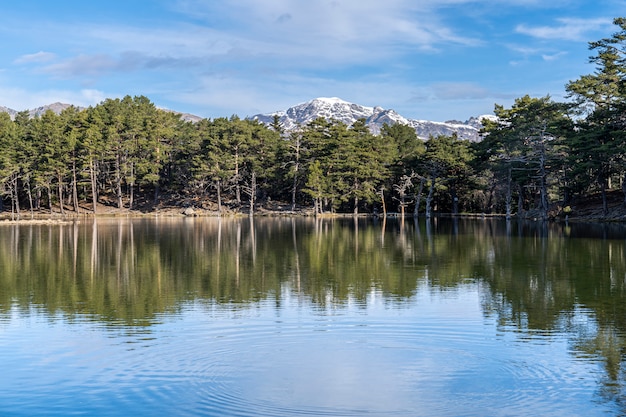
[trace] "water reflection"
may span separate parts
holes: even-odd
[[[412,297],[420,280],[427,280],[432,286],[453,287],[468,280],[482,280],[489,284],[495,298],[506,300],[512,316],[520,325],[523,316],[531,328],[549,328],[554,326],[561,312],[571,311],[579,302],[594,309],[600,318],[605,317],[605,305],[621,309],[625,275],[624,230],[621,226],[601,225],[574,225],[433,219],[430,223],[399,223],[390,221],[372,225],[368,220],[317,219],[160,219],[102,220],[65,226],[4,226],[0,231],[0,312],[16,304],[26,307],[32,304],[43,306],[53,312],[90,313],[102,320],[123,320],[129,324],[149,320],[157,314],[170,311],[184,300],[207,299],[228,303],[249,303],[282,293],[285,283],[293,290],[317,303],[343,303],[351,296],[365,303],[372,289],[379,289],[392,299]]]
[[[437,294],[471,285],[480,290],[480,309],[484,317],[495,320],[500,333],[515,335],[521,342],[562,335],[568,340],[570,355],[585,361],[602,361],[604,372],[597,391],[601,397],[620,406],[625,401],[623,360],[626,353],[626,278],[625,227],[621,225],[586,225],[483,220],[434,219],[430,222],[352,219],[192,219],[159,218],[155,219],[98,220],[67,225],[2,226],[0,230],[0,323],[9,322],[16,315],[28,316],[35,309],[46,312],[48,319],[71,322],[94,321],[145,341],[163,317],[175,315],[191,303],[211,309],[224,305],[229,312],[246,311],[252,306],[273,303],[277,312],[294,300],[302,305],[313,305],[317,315],[330,314],[349,305],[364,310],[381,301],[389,309],[401,309],[421,296],[420,287]]]

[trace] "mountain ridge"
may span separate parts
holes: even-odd
[[[482,128],[482,119],[496,117],[491,115],[484,115],[471,118],[464,122],[454,121],[440,122],[406,118],[392,109],[385,109],[379,106],[371,107],[348,102],[336,97],[321,97],[298,104],[287,109],[268,113],[254,115],[250,118],[268,125],[272,123],[276,114],[285,131],[290,131],[319,117],[337,120],[346,124],[350,125],[360,118],[364,118],[372,133],[378,134],[385,123],[390,124],[400,123],[410,126],[415,129],[417,135],[420,139],[425,140],[432,136],[457,134],[459,138],[474,141],[480,141],[479,130]]]
[[[51,110],[55,113],[59,114],[66,109],[73,106],[79,109],[83,109],[86,107],[72,105],[67,103],[56,102],[51,104],[45,105],[36,108],[25,110],[29,113],[29,117],[38,117],[44,114],[46,111]],[[183,120],[189,121],[195,123],[203,119],[202,117],[187,113],[179,112],[177,111],[158,107],[162,110],[174,113],[179,114]],[[19,111],[0,105],[0,112],[8,113],[12,120],[19,112]]]
[[[452,120],[441,122],[406,118],[392,109],[385,109],[379,106],[372,107],[348,102],[336,97],[327,98],[319,97],[283,110],[255,115],[248,118],[270,125],[273,121],[275,115],[279,115],[279,120],[285,130],[290,131],[319,117],[336,120],[351,126],[358,119],[364,118],[372,133],[378,134],[385,123],[391,125],[397,123],[405,124],[413,128],[420,139],[425,140],[432,136],[457,134],[460,139],[466,139],[472,141],[477,141],[481,140],[479,132],[482,126],[481,121],[485,118],[496,118],[492,115],[484,115],[471,118],[464,122]],[[28,110],[30,117],[39,117],[49,109],[58,114],[72,105],[65,103],[57,102]],[[179,114],[184,121],[198,122],[203,117],[168,109],[161,109]],[[0,106],[0,112],[7,112],[13,119],[18,111],[4,106]]]

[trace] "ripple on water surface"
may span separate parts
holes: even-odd
[[[514,341],[497,336],[494,328],[481,317],[439,317],[434,314],[416,314],[410,311],[383,310],[379,315],[347,311],[321,316],[308,317],[309,312],[277,316],[262,310],[209,314],[196,306],[189,309],[187,319],[164,326],[159,331],[160,344],[143,349],[140,360],[130,359],[124,371],[138,383],[137,391],[129,391],[123,401],[128,407],[141,396],[142,404],[159,404],[161,409],[169,405],[179,413],[212,415],[264,416],[321,415],[419,415],[430,416],[519,414],[538,407],[547,415],[565,415],[562,401],[580,402],[582,370],[577,371],[565,368],[549,345],[526,343],[527,351],[521,351]]]
[[[15,384],[0,383],[5,392],[0,410],[10,415],[74,414],[123,415],[291,416],[355,416],[368,415],[445,416],[526,415],[529,410],[539,410],[538,414],[555,416],[600,415],[607,409],[590,409],[594,388],[593,366],[570,359],[566,340],[558,334],[549,335],[551,342],[522,340],[512,332],[499,333],[497,325],[465,301],[454,298],[423,304],[418,301],[398,308],[378,305],[347,307],[320,311],[298,303],[278,309],[270,302],[244,309],[207,303],[188,304],[178,313],[147,329],[134,331],[109,329],[82,323],[57,323],[47,332],[47,343],[42,345],[37,331],[19,333],[19,326],[0,337],[0,351],[21,349],[21,355],[6,365]],[[463,308],[451,308],[450,303],[464,304]]]

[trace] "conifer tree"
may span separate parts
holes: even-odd
[[[624,116],[626,109],[626,18],[616,18],[613,23],[620,29],[612,37],[589,43],[589,48],[596,53],[590,57],[590,62],[596,64],[596,71],[592,74],[582,76],[578,79],[567,84],[566,89],[575,100],[583,117],[577,124],[576,134],[571,136],[570,144],[571,166],[575,167],[574,174],[579,184],[579,189],[583,190],[587,184],[593,182],[601,189],[604,214],[608,211],[606,192],[610,186],[611,176],[621,174],[625,201],[626,205],[626,169],[624,165],[626,154],[624,147],[626,143],[626,120]]]

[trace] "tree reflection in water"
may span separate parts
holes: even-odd
[[[48,310],[50,318],[61,314],[68,320],[87,317],[109,326],[148,331],[161,315],[175,313],[184,302],[221,303],[243,307],[267,299],[276,299],[278,305],[287,292],[322,308],[339,307],[353,300],[365,307],[373,292],[381,293],[387,303],[401,305],[412,298],[421,284],[443,291],[471,282],[483,287],[483,314],[497,317],[503,331],[515,331],[521,337],[567,333],[573,355],[604,362],[605,376],[598,391],[606,400],[625,403],[623,364],[626,346],[626,315],[625,282],[626,278],[625,227],[621,225],[567,225],[552,223],[530,223],[494,220],[431,219],[428,223],[421,221],[355,219],[259,218],[230,219],[174,218],[149,219],[100,219],[65,225],[4,225],[0,231],[0,315],[8,316],[16,309],[26,315],[32,307]]]

